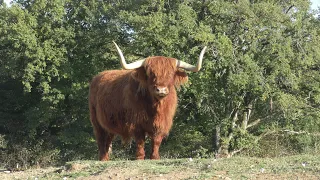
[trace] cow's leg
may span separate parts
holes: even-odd
[[[90,119],[94,129],[94,132],[98,146],[99,152],[99,160],[104,161],[110,160],[109,159],[109,155],[111,148],[111,144],[114,137],[114,134],[109,133],[103,129],[100,125],[97,120],[96,114],[96,110],[93,106],[89,106],[90,112]]]
[[[139,160],[143,160],[145,157],[145,149],[144,151],[145,143],[145,135],[144,133],[140,133],[142,134],[135,135],[135,139],[137,147],[136,150],[136,159]]]
[[[109,133],[105,131],[105,130],[100,127],[95,127],[95,131],[96,140],[98,145],[99,153],[99,160],[101,161],[105,161],[109,160],[109,154],[111,151],[111,144],[114,137],[114,134]]]
[[[152,138],[152,153],[150,159],[160,159],[159,150],[163,137],[163,136],[158,135],[153,137]]]
[[[101,161],[105,161],[109,160],[109,156],[111,152],[111,148],[112,146],[111,144],[114,137],[114,135],[107,132],[104,132],[104,136],[102,136],[96,139],[98,139],[99,156],[99,158]]]

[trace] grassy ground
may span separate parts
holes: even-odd
[[[31,169],[26,171],[14,172],[0,172],[1,179],[76,179],[87,179],[91,180],[102,179],[320,179],[320,155],[301,155],[297,156],[292,156],[276,158],[262,158],[240,157],[236,157],[225,159],[167,159],[156,161],[147,160],[143,161],[111,161],[107,162],[91,161],[80,161],[68,162],[62,167],[54,167],[43,169]]]

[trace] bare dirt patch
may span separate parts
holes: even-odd
[[[88,177],[82,177],[78,179],[81,180],[96,180],[115,179],[135,180],[146,179],[150,179],[161,180],[165,179],[167,180],[184,179],[192,177],[192,173],[190,172],[181,172],[173,171],[166,174],[155,174],[143,172],[141,170],[137,169],[126,169],[116,168],[114,169],[109,169],[92,176]]]
[[[38,179],[44,175],[44,174],[53,173],[59,170],[59,168],[57,168],[49,167],[51,168],[31,169],[23,171],[8,171],[6,170],[0,171],[0,174],[1,180],[5,180],[20,179],[31,179],[33,180]]]

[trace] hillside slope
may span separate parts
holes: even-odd
[[[31,169],[24,171],[15,172],[1,171],[0,176],[3,179],[79,179],[87,180],[106,179],[320,179],[320,155],[301,155],[297,156],[292,156],[276,158],[262,158],[240,157],[235,157],[227,159],[167,159],[156,161],[144,160],[146,161],[111,161],[107,162],[91,161],[80,161],[68,162],[62,167],[52,167],[40,169]]]

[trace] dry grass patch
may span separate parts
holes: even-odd
[[[263,158],[241,157],[235,157],[227,159],[165,159],[157,161],[148,160],[142,161],[111,161],[107,162],[91,161],[76,161],[66,163],[65,166],[57,168],[37,169],[10,173],[5,174],[1,172],[0,176],[6,179],[66,179],[80,179],[85,180],[108,179],[320,179],[320,155],[301,155],[297,156],[292,156],[276,158]]]

